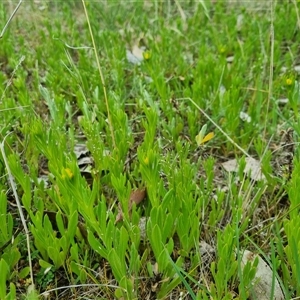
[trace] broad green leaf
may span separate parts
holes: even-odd
[[[45,269],[53,267],[53,265],[41,259],[39,261],[39,265],[43,268]]]
[[[92,232],[88,231],[88,239],[89,243],[93,250],[94,250],[104,258],[107,259],[108,253],[108,252],[100,242],[99,239],[96,239]]]
[[[87,274],[85,269],[80,269],[80,271],[79,275],[80,281],[82,284],[86,283],[87,278]]]
[[[174,200],[175,199],[174,195],[174,191],[175,190],[171,189],[164,195],[163,201],[162,199],[162,204],[161,204],[163,211],[165,211],[171,207],[172,208],[173,206],[177,206]]]
[[[167,266],[168,266],[170,262],[169,262],[167,253],[166,253],[165,249],[163,249],[158,256],[157,259],[158,266],[159,272],[164,273],[166,273]]]
[[[56,244],[60,245],[61,249],[62,248],[64,255],[68,255],[66,254],[68,253],[70,244],[68,240],[67,239],[66,235],[65,235],[60,238],[58,243]]]
[[[51,221],[49,219],[48,215],[45,215],[44,218],[44,223],[43,221],[44,228],[41,228],[43,233],[44,231],[45,233],[45,231],[51,235],[52,237],[54,236],[54,232]]]
[[[18,262],[21,257],[21,255],[18,249],[14,244],[9,250],[9,252],[6,252],[2,254],[2,258],[5,260],[8,265],[10,269],[13,269]]]
[[[13,227],[14,223],[12,215],[9,212],[7,215],[7,232],[8,236],[6,237],[10,238],[12,237],[13,231]],[[1,224],[3,224],[2,222]]]
[[[171,237],[166,245],[166,249],[169,255],[173,252],[174,248],[174,242],[172,238]]]
[[[161,233],[160,229],[156,223],[153,227],[148,225],[151,224],[150,220],[147,225],[148,236],[152,247],[152,249],[157,260],[160,254],[163,249]]]
[[[171,237],[172,233],[172,232],[174,229],[174,220],[173,216],[169,213],[165,218],[165,221],[162,233],[163,237],[162,238],[162,242],[165,243],[165,242],[167,239],[167,238]]]
[[[117,249],[118,254],[121,259],[124,258],[124,262],[125,260],[125,254],[128,247],[128,241],[129,239],[127,229],[126,231],[125,227],[121,227],[120,234],[120,238],[118,242],[118,245],[115,246],[115,249]]]
[[[70,264],[71,271],[74,273],[78,276],[80,276],[81,268],[78,263],[74,262],[76,261],[71,261]]]
[[[71,247],[70,249],[71,259],[78,263],[79,262],[78,249],[79,251],[78,247],[78,244],[76,243],[74,243]]]
[[[132,276],[137,276],[137,273],[138,275],[140,270],[141,264],[141,263],[138,251],[135,246],[134,244],[131,245],[130,254],[129,268],[130,274],[134,275]]]
[[[56,269],[57,269],[63,265],[65,260],[65,256],[63,252],[59,252],[61,251],[55,247],[48,247],[48,254],[50,258],[53,262]]]
[[[16,288],[14,284],[15,283],[10,283],[10,290],[6,297],[6,300],[13,300],[17,299],[16,294]]]
[[[30,273],[30,269],[29,267],[25,267],[20,271],[18,273],[18,277],[22,279],[26,278],[29,274]]]
[[[117,281],[120,282],[120,281],[126,273],[125,261],[125,257],[119,257],[115,249],[111,249],[108,255],[108,261],[112,269],[112,271]]]
[[[7,200],[6,196],[2,191],[0,194],[0,220],[1,224],[0,229],[0,246],[2,242],[4,243],[11,238],[9,236],[8,233],[8,226],[6,216],[8,216],[7,213]]]
[[[78,221],[78,212],[76,211],[75,210],[69,219],[68,222],[68,231],[69,241],[70,243],[70,239],[73,239],[75,235],[77,227]]]
[[[98,203],[97,214],[97,218],[100,230],[103,235],[106,231],[107,221],[107,213],[106,200],[103,195],[102,197],[101,195],[101,199],[99,205]]]
[[[112,219],[111,218],[108,222],[107,227],[105,234],[105,239],[104,241],[105,245],[109,251],[113,246],[113,243],[117,237],[116,236],[117,229]]]
[[[8,277],[10,270],[9,266],[3,258],[1,258],[0,263],[0,268],[1,272],[0,273],[0,299],[5,299],[6,295],[6,281]]]
[[[136,248],[138,248],[140,244],[141,240],[141,234],[140,236],[141,228],[137,225],[132,225],[132,226],[129,231],[131,243],[135,245]]]
[[[133,281],[125,276],[123,276],[119,283],[120,287],[124,288],[123,289],[123,294],[125,299],[134,299],[134,296],[132,292],[134,290],[133,287]]]
[[[41,85],[39,85],[39,90],[42,96],[46,102],[50,112],[50,114],[53,120],[56,121],[58,118],[58,110],[55,102],[53,98],[51,98],[50,94],[47,88],[46,88]]]
[[[34,241],[35,247],[37,248],[44,260],[48,260],[49,256],[48,257],[47,246],[47,242],[45,239],[45,235],[44,235],[40,233],[45,231],[43,230],[37,230],[34,226],[30,226],[30,231],[31,231],[33,235],[35,240]]]
[[[64,223],[61,212],[59,210],[56,214],[56,223],[60,233],[62,236],[65,235],[66,231]]]

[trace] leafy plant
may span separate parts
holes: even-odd
[[[286,298],[296,298],[300,293],[297,283],[300,279],[298,220],[298,177],[297,144],[299,93],[299,79],[297,61],[298,49],[294,33],[298,23],[299,9],[296,1],[282,3],[258,2],[203,1],[104,2],[100,3],[84,1],[76,3],[58,2],[24,6],[23,0],[14,8],[8,3],[0,3],[2,37],[0,45],[0,129],[2,150],[0,188],[0,299],[17,299],[21,292],[29,299],[38,299],[37,289],[43,296],[50,282],[58,298],[61,290],[70,297],[81,299],[89,293],[97,294],[101,298],[135,299],[144,298],[216,299],[249,298],[257,270],[257,261],[241,268],[242,252],[248,250],[255,251],[268,262],[273,273],[271,296],[277,279]],[[281,139],[281,129],[294,129],[294,139],[288,142]],[[262,173],[258,180],[246,171],[252,162]],[[32,282],[21,291],[18,281],[26,280],[30,273]],[[132,201],[133,191],[143,191],[142,201]],[[223,165],[232,160],[237,164],[229,172]],[[209,245],[211,252],[202,250],[201,244]],[[15,203],[20,197],[20,208],[16,209]]]

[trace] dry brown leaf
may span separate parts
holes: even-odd
[[[129,213],[131,213],[132,207],[134,202],[137,205],[145,199],[146,195],[146,189],[138,189],[133,191],[132,191],[129,199],[128,208]],[[121,205],[119,202],[118,209],[118,215],[117,215],[115,223],[117,223],[123,220],[123,212],[121,206]]]
[[[263,180],[261,181],[266,181],[266,179],[264,175],[261,171],[261,165],[259,161],[254,159],[250,157],[245,158],[246,164],[243,173],[249,176],[250,173],[250,178],[253,180],[258,181]],[[237,172],[239,167],[238,161],[235,159],[233,159],[226,162],[222,163],[222,165],[227,172]]]

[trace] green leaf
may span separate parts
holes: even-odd
[[[47,88],[46,88],[41,85],[39,85],[39,90],[42,96],[46,102],[50,112],[50,114],[53,120],[55,121],[57,118],[58,113],[56,105],[54,99],[52,99],[49,92]]]
[[[168,264],[169,266],[168,255],[166,255],[166,252],[164,248],[160,253],[157,258],[158,268],[161,273],[167,272],[166,271]]]
[[[106,247],[108,250],[112,249],[114,240],[116,239],[115,232],[116,232],[116,228],[113,221],[110,219],[108,222],[106,231],[105,232],[104,238],[103,242],[104,242]]]
[[[36,248],[37,248],[44,260],[48,260],[49,256],[48,257],[47,247],[47,243],[44,239],[44,237],[41,233],[41,231],[33,227],[35,226],[30,226],[30,230],[32,233],[35,239],[34,243]]]
[[[61,249],[62,247],[63,253],[66,256],[69,250],[70,243],[68,241],[66,235],[62,236],[59,240],[58,245],[60,245]]]
[[[174,248],[174,242],[172,238],[170,238],[166,246],[166,249],[169,255],[173,252]]]
[[[176,205],[178,203],[174,203],[174,189],[170,189],[164,196],[161,206],[162,206],[162,210],[165,211],[171,207],[173,209],[174,209],[174,205],[175,207],[179,207],[179,205]],[[172,213],[174,213],[174,212],[172,209]]]
[[[1,272],[0,273],[0,299],[5,299],[6,295],[6,281],[8,277],[10,270],[9,266],[3,258],[1,258],[0,263],[0,268]]]
[[[88,241],[93,250],[94,250],[104,258],[107,259],[108,255],[108,252],[104,247],[99,241],[100,240],[96,239],[92,232],[88,231]]]
[[[64,253],[59,251],[60,250],[54,247],[48,247],[47,250],[48,250],[48,254],[50,258],[53,262],[56,269],[57,269],[63,265],[64,263],[65,257]]]
[[[120,287],[124,288],[123,289],[123,295],[124,299],[134,299],[134,296],[132,292],[133,290],[133,284],[132,280],[128,278],[125,276],[123,276],[119,283]]]
[[[50,234],[51,238],[52,237],[54,236],[54,232],[51,221],[49,219],[48,215],[45,215],[44,218],[43,222],[44,228],[43,227],[39,227],[40,231],[44,233],[42,234],[45,234],[45,231]],[[46,238],[42,238],[45,239],[46,241]]]
[[[158,224],[159,220],[158,219],[158,207],[153,207],[151,210],[150,214],[150,218],[147,224],[150,225],[151,223],[152,227],[156,224]]]
[[[168,238],[172,236],[172,233],[174,229],[174,219],[172,215],[171,214],[167,214],[164,225],[162,233],[163,234],[162,241],[164,244],[167,239]]]
[[[0,193],[0,221],[2,226],[0,226],[0,247],[2,242],[3,244],[7,241],[10,240],[11,236],[10,238],[8,234],[7,218],[6,220],[7,212],[7,199],[5,193],[1,192]]]
[[[115,247],[117,250],[119,257],[124,259],[125,262],[125,254],[128,247],[128,239],[129,241],[128,233],[125,227],[121,227],[120,234],[120,238],[118,242],[117,247],[115,245]]]
[[[41,259],[39,261],[39,265],[43,268],[45,269],[53,267],[53,265]]]
[[[80,281],[83,285],[85,283],[87,279],[87,275],[86,270],[82,269],[81,268],[79,276],[80,280]]]
[[[14,267],[18,262],[21,257],[21,255],[16,245],[13,245],[9,250],[9,252],[6,252],[2,254],[2,258],[5,260],[8,265],[10,269],[14,268]]]
[[[230,278],[236,274],[237,273],[238,263],[239,262],[235,261],[232,260],[228,267],[229,267],[229,269],[227,273],[228,273],[228,278]]]
[[[78,263],[79,262],[78,249],[78,244],[76,244],[74,243],[71,247],[70,249],[71,259]]]
[[[130,253],[129,270],[130,274],[134,275],[132,276],[137,276],[139,273],[141,267],[141,263],[138,251],[134,244],[131,245]]]
[[[148,273],[150,278],[153,278],[154,276],[153,268],[151,262],[147,262],[146,265]]]
[[[156,223],[152,229],[151,226],[152,228],[151,220],[149,220],[147,225],[147,229],[149,240],[156,258],[157,260],[163,249],[161,233],[161,231],[158,225]]]
[[[60,233],[62,234],[60,235],[64,235],[66,231],[65,226],[63,221],[61,212],[59,210],[56,214],[56,223]]]
[[[108,255],[108,261],[112,269],[112,271],[117,281],[120,282],[120,281],[126,273],[125,261],[125,257],[119,257],[115,249],[111,249]]]
[[[78,276],[80,276],[81,268],[75,261],[71,261],[70,264],[71,271],[77,275]]]
[[[136,248],[138,248],[140,244],[141,240],[140,231],[141,230],[139,226],[137,225],[132,225],[132,226],[129,231],[131,243],[135,245]],[[137,212],[136,214],[138,215]]]
[[[20,271],[18,273],[18,277],[22,279],[26,278],[29,274],[30,273],[30,269],[29,267],[25,267]]]
[[[106,232],[107,220],[106,221],[107,215],[106,217],[107,213],[106,200],[103,195],[102,197],[101,195],[101,199],[99,205],[98,203],[97,211],[97,215],[98,225],[102,234],[103,234]]]
[[[14,284],[15,283],[10,283],[10,290],[5,299],[8,300],[13,300],[17,299],[16,294],[16,288]]]
[[[7,236],[10,240],[11,239],[13,231],[13,226],[14,224],[12,215],[9,212],[7,215]],[[3,224],[2,222],[1,224]]]
[[[68,233],[69,241],[70,243],[70,239],[73,239],[75,235],[77,227],[78,221],[78,212],[76,211],[75,210],[69,219],[68,222]]]
[[[115,294],[116,299],[121,299],[119,298],[125,299],[123,298],[124,296],[124,292],[122,288],[118,288],[116,289],[114,294]]]

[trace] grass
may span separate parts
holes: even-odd
[[[299,112],[298,35],[299,25],[299,4],[295,1],[262,3],[229,1],[189,1],[85,2],[86,12],[81,2],[23,2],[0,41],[0,122],[2,150],[0,188],[0,299],[159,299],[258,299],[253,287],[257,284],[258,259],[243,268],[242,257],[245,249],[259,255],[271,268],[270,288],[264,294],[274,298],[276,280],[279,284],[285,299],[297,299],[300,295],[299,196],[300,166],[298,158]],[[260,163],[265,180],[256,181],[244,172],[250,156]],[[135,46],[146,49],[140,64],[129,63],[125,51]],[[4,27],[14,8],[15,2],[1,3],[0,30]],[[227,172],[222,164],[236,158],[240,165],[232,172]]]

